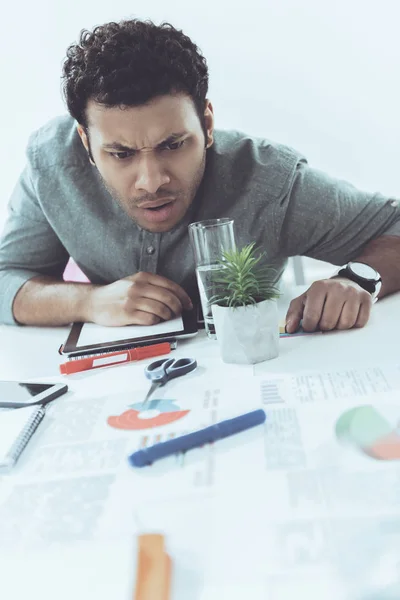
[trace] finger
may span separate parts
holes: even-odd
[[[165,321],[170,319],[176,315],[176,312],[169,307],[166,303],[153,298],[140,295],[138,296],[129,297],[125,305],[125,310],[128,314],[132,314],[138,311],[151,314],[157,317],[158,321],[162,320]]]
[[[289,306],[286,316],[285,323],[286,323],[285,328],[287,333],[292,333],[296,332],[299,327],[301,320],[303,316],[304,300],[305,294],[302,295],[292,300]]]
[[[160,322],[160,317],[152,313],[144,311],[138,310],[134,310],[130,311],[126,311],[129,318],[125,324],[128,325],[136,325],[149,326],[154,325]]]
[[[330,331],[336,328],[344,305],[345,304],[345,300],[338,291],[332,289],[327,293],[321,317],[319,321],[319,329],[322,331]]]
[[[371,297],[367,299],[361,303],[356,321],[354,327],[360,328],[365,326],[367,323],[370,317],[372,305],[372,301]]]
[[[156,287],[159,287],[168,290],[178,298],[183,308],[188,309],[192,309],[193,307],[192,301],[184,289],[176,283],[162,276],[155,274],[142,272],[128,278],[137,283],[148,283]]]
[[[183,307],[179,298],[169,290],[152,285],[147,283],[148,284],[136,284],[129,289],[128,296],[133,302],[137,302],[144,298],[155,301],[164,305],[172,314],[165,318],[171,318],[172,315],[178,316],[182,313]]]
[[[326,287],[318,282],[316,282],[311,286],[307,292],[305,302],[303,313],[303,319],[302,326],[304,331],[311,332],[317,330],[324,311],[324,308],[327,296]]]
[[[345,330],[353,328],[358,318],[359,312],[361,305],[360,301],[356,300],[350,300],[345,302],[342,308],[336,327],[339,330]]]

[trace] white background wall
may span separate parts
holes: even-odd
[[[24,152],[29,133],[50,118],[65,111],[60,92],[61,65],[67,46],[78,37],[80,30],[108,21],[134,16],[169,21],[189,34],[206,55],[209,64],[211,83],[209,95],[214,105],[218,127],[239,129],[291,145],[304,153],[313,165],[368,190],[400,196],[400,79],[399,0],[262,0],[215,0],[211,3],[189,0],[146,0],[142,2],[122,0],[68,0],[63,3],[52,0],[9,2],[3,13],[0,41],[0,113],[2,118],[0,152],[1,177],[0,220],[12,188],[24,163]]]

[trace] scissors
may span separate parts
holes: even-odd
[[[156,389],[164,385],[171,379],[182,376],[196,369],[197,365],[197,361],[192,358],[185,358],[173,359],[162,359],[153,362],[145,368],[145,376],[153,382],[143,402],[142,407],[146,404]]]

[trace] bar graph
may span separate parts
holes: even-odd
[[[280,379],[276,380],[266,380],[262,382],[260,386],[261,396],[261,400],[263,404],[272,404],[283,403],[284,401],[280,393],[279,387]]]

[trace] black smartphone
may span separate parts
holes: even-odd
[[[68,391],[68,386],[63,383],[44,383],[8,381],[0,381],[0,408],[18,408],[33,405],[44,405]]]

